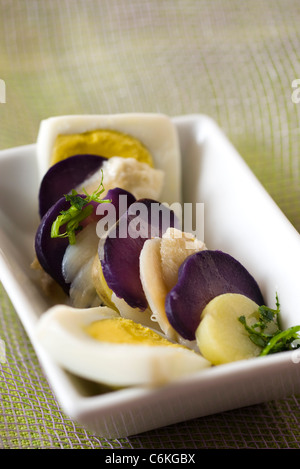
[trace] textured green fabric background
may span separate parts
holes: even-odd
[[[35,142],[40,120],[53,115],[80,113],[162,112],[172,116],[195,113],[207,114],[217,121],[262,183],[299,232],[300,228],[300,154],[299,137],[300,103],[293,102],[293,80],[300,78],[300,4],[297,0],[77,0],[0,0],[0,78],[6,83],[6,103],[0,104],[0,149]],[[0,337],[6,342],[8,363],[0,365],[0,448],[281,448],[299,448],[299,398],[295,395],[287,399],[195,420],[126,439],[111,441],[90,434],[62,413],[42,373],[31,345],[4,289],[0,285]]]

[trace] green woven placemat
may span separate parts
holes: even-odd
[[[0,78],[6,84],[6,103],[0,103],[0,149],[35,142],[40,120],[53,115],[80,113],[162,112],[172,116],[195,113],[207,114],[217,121],[271,195],[299,232],[300,226],[300,159],[299,135],[300,105],[297,101],[297,90],[292,87],[292,82],[300,77],[299,0],[254,0],[247,2],[236,0],[75,0],[0,0]],[[42,373],[33,349],[2,286],[0,292],[0,338],[6,342],[7,364],[0,364],[0,448],[257,448],[299,448],[299,400],[295,397],[195,420],[126,439],[109,441],[90,434],[62,413]]]

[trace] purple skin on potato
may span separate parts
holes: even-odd
[[[115,227],[112,229],[104,243],[99,246],[99,256],[101,263],[103,274],[109,288],[115,293],[117,297],[122,298],[127,304],[133,308],[137,308],[142,311],[146,309],[148,305],[142,286],[140,278],[139,261],[140,253],[146,240],[152,237],[161,237],[168,227],[178,226],[178,221],[173,211],[172,211],[158,202],[150,199],[142,199],[137,201],[129,207],[128,211],[121,217]],[[154,207],[160,210],[160,217],[155,213]]]
[[[69,244],[68,238],[51,238],[51,228],[53,223],[61,211],[70,209],[70,204],[63,196],[48,210],[42,218],[36,233],[35,240],[35,250],[37,258],[43,270],[47,273],[63,288],[64,292],[68,294],[69,290],[69,285],[65,283],[62,272],[62,262],[65,251]]]
[[[248,297],[260,306],[265,304],[261,291],[256,281],[246,269],[235,259],[228,254],[217,250],[213,251],[209,250],[204,250],[196,253],[187,258],[181,266],[178,275],[178,282],[166,297],[165,306],[167,318],[174,329],[184,338],[188,340],[195,340],[195,333],[200,321],[201,314],[206,305],[214,298],[219,295],[226,293],[238,293]]]
[[[81,155],[75,155],[67,158],[51,166],[42,179],[39,192],[39,212],[41,219],[49,209],[49,208],[65,194],[68,194],[73,189],[77,187],[99,170],[107,159],[103,157],[91,154],[85,154]]]
[[[65,197],[61,197],[58,201],[51,206],[43,217],[37,230],[35,240],[35,250],[37,258],[41,266],[62,288],[64,292],[68,294],[70,285],[65,282],[62,271],[62,263],[65,252],[69,244],[68,238],[51,238],[51,228],[53,223],[61,212],[70,209],[70,202],[66,201]],[[105,198],[111,201],[115,208],[117,218],[120,214],[120,209],[124,211],[124,205],[127,209],[136,199],[132,194],[120,188],[116,188],[108,191]],[[88,204],[94,207],[92,214],[81,222],[82,229],[90,223],[98,221],[105,216],[105,204],[92,201]],[[119,206],[120,196],[126,196],[126,200],[127,206],[125,206],[123,202],[122,207]],[[101,213],[98,213],[97,208],[101,206]],[[61,232],[64,232],[64,226],[61,226]],[[82,199],[87,196],[81,195]]]

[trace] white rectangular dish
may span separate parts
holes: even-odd
[[[284,397],[300,391],[300,354],[297,350],[233,363],[203,370],[197,374],[157,389],[133,388],[111,391],[73,377],[54,364],[35,342],[34,329],[41,314],[51,306],[35,284],[31,276],[30,264],[34,256],[33,241],[38,222],[37,199],[39,181],[35,145],[30,145],[0,151],[0,278],[12,301],[33,345],[50,384],[64,411],[72,418],[99,435],[108,438],[120,438],[190,419]],[[183,202],[204,203],[204,240],[208,248],[223,250],[238,259],[256,279],[269,306],[275,305],[275,293],[278,292],[284,327],[300,324],[300,291],[298,287],[300,275],[300,239],[299,235],[261,185],[216,124],[205,115],[190,115],[172,119],[178,131],[182,158],[182,184]]]

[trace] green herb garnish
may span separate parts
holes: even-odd
[[[244,326],[249,335],[249,339],[254,343],[262,348],[260,356],[271,354],[284,351],[293,350],[300,347],[300,335],[299,337],[300,326],[294,326],[282,331],[280,327],[280,306],[277,293],[276,294],[276,309],[272,309],[264,305],[263,305],[258,308],[259,320],[254,324],[250,326],[247,324],[245,316],[240,316],[238,319]]]
[[[65,211],[61,211],[60,214],[53,223],[51,229],[51,238],[64,238],[69,237],[69,244],[75,244],[77,232],[82,229],[81,222],[93,213],[93,206],[88,204],[92,201],[100,203],[108,203],[112,201],[108,200],[102,199],[100,197],[104,191],[103,180],[103,170],[102,173],[102,178],[99,186],[90,196],[83,187],[82,191],[86,197],[83,198],[74,188],[71,193],[64,195],[65,199],[70,202],[70,208]],[[60,230],[65,224],[65,230],[62,234]]]

